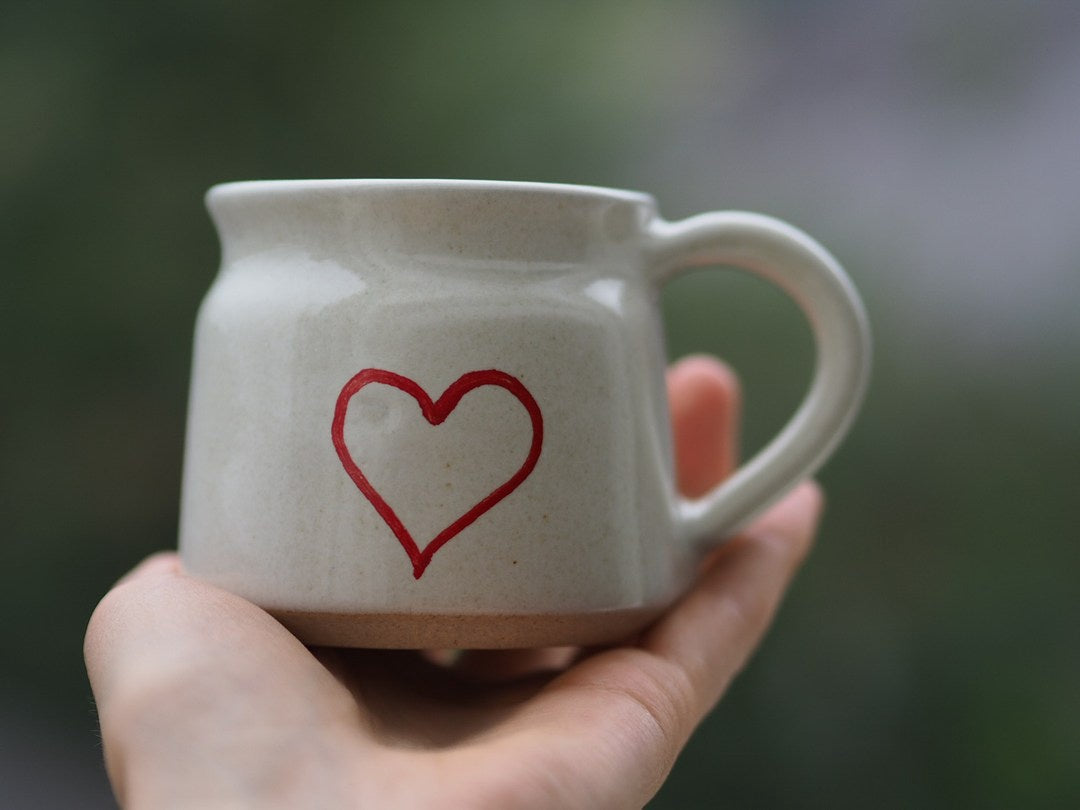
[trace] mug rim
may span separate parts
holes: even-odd
[[[650,194],[631,190],[584,184],[554,183],[535,181],[417,178],[328,178],[324,179],[288,179],[232,181],[213,185],[206,193],[207,202],[238,198],[271,197],[310,193],[338,193],[399,190],[407,191],[470,191],[494,193],[525,193],[614,199],[626,202],[655,206],[655,198]]]

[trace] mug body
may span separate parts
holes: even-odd
[[[207,201],[222,238],[223,264],[198,316],[182,496],[180,551],[187,570],[267,608],[307,643],[391,647],[507,647],[613,640],[642,626],[684,587],[694,562],[677,535],[672,453],[663,374],[665,357],[656,289],[643,277],[640,234],[656,209],[644,195],[582,187],[460,181],[300,181],[232,184],[212,189]]]

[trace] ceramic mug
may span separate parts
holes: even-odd
[[[517,647],[610,642],[646,625],[689,585],[700,557],[818,467],[846,431],[860,403],[869,365],[869,333],[859,297],[835,260],[810,237],[783,222],[750,213],[716,211],[675,223],[662,220],[651,196],[621,190],[535,183],[433,180],[319,180],[232,183],[211,188],[207,204],[222,239],[222,267],[197,316],[178,546],[188,571],[258,603],[309,644],[396,647]],[[664,379],[665,355],[658,295],[662,283],[687,267],[726,264],[772,280],[791,295],[810,319],[818,360],[809,393],[789,423],[759,454],[704,497],[688,500],[677,493]]]

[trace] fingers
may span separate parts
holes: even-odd
[[[760,640],[798,566],[810,547],[822,506],[822,494],[816,484],[808,481],[791,492],[743,534],[715,553],[695,589],[644,638],[644,646],[684,673],[689,695],[685,703],[694,711],[693,726],[709,710]],[[680,489],[690,497],[703,494],[733,472],[736,463],[740,392],[734,373],[716,359],[694,355],[677,363],[669,372],[668,380]]]
[[[298,641],[261,609],[238,597],[183,574],[176,554],[166,553],[151,556],[128,574],[104,597],[90,619],[84,649],[90,681],[100,705],[107,710],[116,693],[124,693],[140,679],[152,676],[194,675],[198,666],[228,662],[241,652],[235,645],[242,639],[248,652],[262,658],[266,649],[293,655],[305,650]]]
[[[733,471],[738,451],[736,439],[740,408],[740,394],[737,378],[727,366],[714,358],[698,355],[684,358],[672,366],[667,375],[679,490],[690,498],[700,496]]]
[[[799,485],[740,536],[717,551],[695,587],[643,640],[643,647],[674,665],[683,676],[690,696],[685,702],[692,714],[693,726],[708,712],[759,643],[773,617],[790,582],[810,549],[824,503],[820,488],[812,481]]]
[[[115,587],[122,585],[139,577],[150,576],[157,574],[180,574],[182,570],[178,555],[174,552],[158,552],[146,558],[133,569],[118,580]]]
[[[165,554],[148,559],[120,581],[99,604],[90,620],[84,647],[87,669],[97,703],[108,770],[121,800],[150,807],[148,796],[165,793],[192,798],[191,790],[223,790],[216,778],[229,785],[282,766],[281,755],[263,749],[285,750],[292,746],[293,761],[303,761],[303,746],[295,743],[305,729],[356,723],[356,707],[348,693],[297,640],[260,608],[234,595],[185,575],[175,555]]]
[[[515,719],[525,736],[573,739],[573,747],[563,742],[563,766],[584,768],[611,796],[623,791],[626,806],[643,803],[658,788],[687,739],[759,642],[801,560],[808,551],[821,509],[821,495],[815,484],[807,483],[794,490],[739,538],[730,542],[711,557],[694,588],[657,624],[642,635],[639,644],[612,649],[585,658],[557,678]],[[734,375],[718,361],[696,356],[676,364],[667,376],[681,489],[689,496],[702,494],[732,472],[737,454],[735,435],[739,409],[739,390]]]
[[[506,682],[521,679],[542,672],[550,672],[562,670],[571,663],[578,651],[576,647],[552,647],[523,650],[465,650],[458,659],[454,668],[457,673],[470,680],[496,682]]]
[[[759,642],[797,568],[810,547],[821,508],[821,494],[815,483],[801,484],[742,535],[718,551],[694,588],[656,625],[643,635],[640,646],[611,649],[582,661],[555,680],[522,720],[557,722],[564,732],[571,730],[601,753],[608,741],[620,741],[607,756],[633,763],[641,796],[648,796],[659,786],[694,729],[713,706]]]

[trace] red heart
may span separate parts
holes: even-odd
[[[531,394],[520,380],[504,372],[492,369],[472,371],[460,376],[435,402],[414,380],[386,370],[369,368],[359,372],[344,385],[337,399],[331,431],[334,447],[348,475],[390,528],[407,553],[413,565],[414,577],[419,579],[435,554],[440,548],[517,488],[531,473],[539,459],[543,437],[543,422],[540,408]],[[349,402],[356,393],[372,382],[397,388],[415,398],[427,422],[434,426],[442,424],[465,394],[479,387],[490,385],[502,387],[519,400],[530,416],[533,434],[530,450],[523,464],[513,475],[444,529],[421,550],[398,516],[376,490],[354,461],[344,441],[344,425]]]

